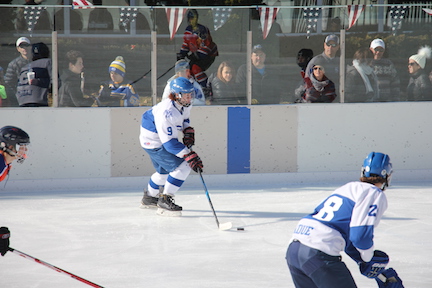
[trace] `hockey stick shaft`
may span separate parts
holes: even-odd
[[[71,273],[55,266],[36,258],[25,253],[10,247],[8,251],[15,253],[20,256],[29,260],[34,261],[60,273],[68,276],[84,283],[90,286],[99,288],[103,288],[103,286],[101,286],[85,279]]]
[[[144,78],[152,71],[151,69],[143,75],[141,77],[130,83],[128,84],[131,85],[132,85],[136,83]],[[158,80],[164,76],[176,66],[174,65],[171,67],[165,72],[156,79]]]
[[[209,193],[203,177],[201,169],[199,169],[199,174],[204,187],[206,196],[208,200],[214,216],[218,227],[219,228],[220,226],[216,213],[211,200],[210,195]]]

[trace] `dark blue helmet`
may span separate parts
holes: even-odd
[[[365,159],[363,164],[362,171],[362,177],[369,177],[378,176],[387,179],[391,175],[392,171],[392,165],[390,161],[390,157],[385,154],[377,152],[371,152]]]

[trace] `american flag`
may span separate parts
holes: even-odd
[[[364,10],[365,9],[365,5],[348,5],[349,24],[348,30],[354,25],[360,16],[360,15]]]
[[[129,7],[125,8],[120,8],[120,22],[123,26],[126,32],[128,32],[128,30],[127,28],[129,23],[131,23],[135,21],[138,13],[139,8],[134,8]]]
[[[393,34],[394,36],[399,28],[400,28],[402,20],[403,20],[405,16],[408,11],[409,7],[408,6],[404,6],[398,5],[396,6],[391,6],[390,11],[391,23],[391,27]]]
[[[174,37],[181,23],[188,8],[165,8],[170,30],[170,39],[172,40]]]
[[[312,31],[316,31],[317,23],[321,13],[321,8],[303,8],[303,14],[307,22],[307,38],[309,38],[310,34]]]
[[[273,23],[276,18],[278,12],[280,8],[273,8],[267,7],[265,8],[259,7],[260,17],[260,21],[263,34],[263,39],[266,39]]]
[[[24,17],[27,23],[28,27],[27,29],[29,32],[31,34],[39,18],[41,13],[46,9],[45,7],[37,6],[26,6],[24,10]]]
[[[215,31],[222,27],[228,19],[229,18],[232,11],[232,8],[212,8],[213,15],[214,27]]]
[[[90,2],[86,0],[73,0],[73,5],[72,5],[74,9],[82,9],[93,8],[93,4]]]

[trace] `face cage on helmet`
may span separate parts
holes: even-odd
[[[4,147],[2,148],[4,152],[5,152],[11,156],[16,158],[17,162],[18,163],[22,164],[27,157],[29,144],[16,144],[16,146],[14,150],[9,149],[8,147]],[[18,146],[18,150],[17,148]]]
[[[182,92],[177,93],[178,96],[176,98],[178,103],[184,107],[189,107],[192,103],[193,99],[195,98],[194,91],[187,93],[184,94],[191,94],[191,102],[189,103],[182,103],[181,101],[183,97],[182,96]]]

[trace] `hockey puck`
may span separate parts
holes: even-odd
[[[240,231],[244,231],[244,228],[242,227],[238,227],[237,230]]]

